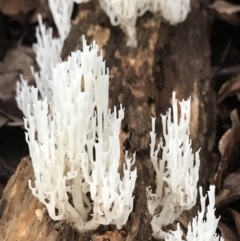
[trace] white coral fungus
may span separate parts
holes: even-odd
[[[119,132],[124,114],[122,107],[117,111],[115,106],[113,113],[108,110],[108,98],[109,74],[106,70],[102,55],[98,53],[98,46],[94,43],[88,47],[84,38],[83,41],[83,51],[73,52],[66,62],[61,62],[52,68],[52,78],[50,86],[52,95],[49,103],[47,97],[39,101],[36,94],[32,106],[28,103],[25,124],[27,132],[26,137],[29,147],[33,165],[35,177],[35,182],[28,181],[33,193],[41,202],[45,204],[51,218],[55,220],[67,219],[75,223],[76,227],[81,230],[95,228],[100,224],[115,224],[119,228],[125,224],[133,207],[133,194],[136,178],[136,170],[130,171],[135,159],[134,157],[132,162],[126,155],[122,179],[118,172],[120,153]],[[89,213],[92,217],[89,222]]]
[[[163,137],[155,149],[156,142],[155,125],[155,118],[152,118],[152,131],[150,132],[151,142],[151,149],[150,154],[154,169],[156,173],[156,190],[153,194],[150,188],[147,189],[148,195],[148,203],[149,211],[153,216],[152,222],[153,236],[157,238],[163,238],[167,235],[162,230],[163,227],[171,223],[178,218],[183,211],[191,209],[195,205],[197,196],[197,190],[198,174],[200,162],[199,155],[199,151],[194,154],[192,152],[192,143],[189,136],[190,110],[190,97],[188,100],[179,102],[180,110],[178,110],[178,103],[175,97],[175,92],[173,92],[172,99],[172,109],[168,110],[167,115],[162,115]],[[161,154],[160,158],[157,157],[160,152]],[[180,118],[178,114],[180,111]]]
[[[201,207],[201,211],[198,212],[198,214],[188,226],[188,228],[187,235],[185,240],[188,241],[223,241],[223,238],[218,235],[215,233],[216,231],[219,219],[215,217],[215,186],[211,185],[213,186],[210,186],[210,190],[208,192],[209,205],[208,205],[206,214],[205,216],[206,206],[206,196],[203,196],[202,191],[202,187],[199,188],[200,196]],[[183,241],[182,236],[182,231],[178,223],[177,229],[176,231],[172,231],[170,235],[164,240],[168,241]]]
[[[127,37],[127,45],[129,46],[136,47],[137,45],[136,26],[137,18],[145,13],[145,12],[150,11],[155,14],[156,13],[160,15],[163,19],[173,25],[183,22],[186,18],[190,10],[190,0],[99,0],[100,5],[102,9],[106,12],[110,19],[112,26],[120,25]],[[76,0],[74,1],[80,3],[89,1],[90,0]]]
[[[113,26],[114,25],[120,25],[122,29],[123,29],[127,36],[127,45],[135,47],[137,46],[136,27],[137,18],[142,15],[147,11],[151,11],[151,12],[160,14],[161,17],[172,25],[174,25],[184,21],[190,11],[190,0],[130,0],[132,1],[126,0],[98,0],[102,8],[108,15]]]

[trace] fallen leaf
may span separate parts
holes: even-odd
[[[237,230],[239,238],[240,238],[240,213],[233,209],[229,208],[229,210],[231,213],[235,222],[235,223]]]
[[[222,0],[217,0],[219,1],[216,1],[210,5],[209,4],[209,8],[216,10],[218,13],[231,15],[232,14],[236,13],[240,11],[240,5],[233,4]]]
[[[232,127],[226,131],[222,137],[219,142],[219,149],[221,156],[222,159],[229,159],[237,145],[240,139],[240,123],[237,111],[237,109],[235,109],[230,113],[230,117],[232,122]]]
[[[223,187],[224,189],[228,189],[230,190],[230,194],[239,193],[240,195],[240,170],[236,170],[238,171],[229,174],[225,179],[223,183]]]
[[[13,72],[8,72],[0,74],[0,99],[4,101],[6,101],[10,99],[15,95],[16,83],[19,79],[19,76],[20,72],[18,71],[11,71]]]
[[[8,51],[2,63],[0,63],[0,111],[6,119],[8,117],[9,124],[16,125],[22,125],[22,112],[18,109],[15,98],[16,92],[16,83],[20,78],[19,74],[21,73],[24,77],[24,79],[28,80],[29,84],[34,83],[34,78],[31,71],[30,66],[36,66],[35,61],[35,55],[32,49],[23,46],[19,46],[14,49]],[[2,126],[5,122],[1,122]]]
[[[215,10],[215,17],[234,26],[236,26],[240,25],[240,18],[237,13],[239,11],[240,7],[240,5],[234,5],[225,1],[216,1],[208,7],[214,10]]]
[[[230,190],[225,188],[221,190],[217,195],[215,199],[215,205],[218,206],[219,206],[219,202],[220,203],[225,200],[226,200],[226,199],[229,195],[230,194]]]
[[[240,180],[240,170],[236,170],[238,171],[231,173],[224,179],[223,184],[223,190],[217,195],[216,202],[216,206],[217,208],[225,206],[240,199],[240,184],[239,186]]]
[[[221,236],[223,237],[224,241],[239,241],[239,240],[236,229],[234,226],[229,226],[223,223],[224,222],[219,222],[218,226],[221,232]]]
[[[16,15],[12,15],[10,14],[9,18],[10,22],[17,22],[23,25],[26,25],[36,23],[38,22],[38,15],[40,14],[42,17],[42,19],[46,19],[47,17],[51,16],[51,12],[49,8],[47,0],[41,0],[38,4],[31,6],[32,8],[32,10],[25,12],[21,12],[21,14]]]
[[[219,90],[218,97],[218,102],[220,103],[225,99],[230,96],[236,95],[239,101],[240,99],[240,77],[239,75],[222,85],[221,89]]]
[[[33,77],[31,71],[30,66],[34,66],[35,68],[35,54],[32,48],[21,46],[17,46],[16,48],[9,50],[3,61],[0,66],[0,72],[2,73],[18,71],[23,74],[23,77],[28,80],[33,79]]]
[[[8,122],[8,118],[7,118],[4,116],[0,114],[0,127],[2,127],[4,125]]]
[[[232,127],[226,131],[219,141],[219,151],[221,155],[221,161],[219,165],[217,173],[215,174],[214,181],[216,186],[218,190],[221,190],[222,183],[231,157],[238,144],[240,140],[240,123],[237,111],[235,108],[230,114],[230,116],[232,123]]]
[[[229,196],[228,196],[223,200],[221,200],[217,205],[216,203],[216,208],[222,207],[234,202],[238,200],[240,200],[240,193],[231,193],[233,194],[229,194]]]
[[[23,123],[23,116],[22,111],[18,108],[16,103],[15,96],[9,100],[5,101],[0,100],[0,113],[7,118],[8,118],[8,125],[13,122],[17,123],[16,124],[21,126]],[[13,123],[12,126],[14,126]],[[20,124],[17,124],[18,123]]]
[[[0,99],[5,101],[15,97],[16,82],[20,79],[18,74],[22,74],[24,79],[26,79],[30,84],[34,83],[34,78],[31,71],[30,67],[33,66],[35,67],[35,55],[32,49],[27,47],[19,46],[16,48],[11,50],[9,50],[0,66]]]
[[[0,0],[0,11],[6,15],[11,16],[15,16],[26,13],[32,11],[38,7],[40,3],[40,0]]]

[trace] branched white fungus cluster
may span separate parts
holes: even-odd
[[[138,17],[143,15],[145,12],[150,11],[155,14],[159,14],[164,20],[168,22],[172,25],[175,25],[184,21],[190,11],[190,0],[98,0],[101,7],[106,13],[108,15],[113,26],[120,25],[127,37],[127,46],[135,47],[137,46],[136,23]],[[78,3],[87,2],[91,0],[73,0]]]
[[[130,0],[132,1],[126,0],[99,0],[100,5],[105,12],[106,12],[110,19],[112,25],[120,25],[127,37],[127,46],[137,47],[136,23],[138,17],[143,15],[146,11],[150,11],[154,13],[160,14],[161,17],[172,25],[174,25],[184,21],[190,11],[190,0]]]
[[[96,228],[100,224],[115,224],[119,228],[125,224],[133,207],[133,194],[136,178],[136,170],[130,171],[134,162],[126,156],[123,172],[123,179],[118,172],[120,156],[119,132],[124,112],[122,108],[118,111],[114,109],[112,114],[108,108],[108,98],[109,74],[106,70],[102,55],[98,55],[98,46],[94,43],[88,47],[83,38],[83,51],[77,51],[68,58],[67,62],[61,62],[52,68],[52,78],[50,87],[52,95],[50,104],[46,98],[39,101],[35,95],[33,106],[27,105],[27,113],[25,121],[25,127],[27,131],[27,140],[34,169],[35,181],[29,183],[33,193],[41,202],[45,204],[51,218],[55,220],[67,219],[75,223],[79,230]],[[92,209],[92,219],[87,221]]]
[[[166,226],[176,220],[184,210],[189,210],[195,205],[197,196],[197,190],[198,174],[200,162],[199,155],[199,151],[194,154],[192,152],[192,145],[189,135],[190,113],[190,97],[188,100],[179,102],[180,110],[178,108],[178,103],[175,97],[175,92],[173,92],[172,99],[172,109],[168,110],[167,115],[161,115],[163,130],[163,139],[161,138],[159,143],[156,148],[155,118],[152,118],[152,131],[150,132],[151,144],[150,143],[151,149],[150,154],[153,166],[156,173],[156,190],[153,194],[150,188],[147,189],[148,195],[148,203],[149,211],[153,216],[151,223],[154,237],[158,238],[162,238],[166,237],[166,233],[162,231],[162,227]],[[159,151],[161,154],[159,159],[158,157]]]
[[[39,25],[36,29],[36,35],[37,43],[33,45],[33,49],[36,55],[36,61],[41,71],[37,72],[32,68],[32,72],[35,78],[36,83],[41,99],[48,98],[48,102],[50,102],[52,97],[51,89],[49,85],[49,79],[51,82],[52,74],[52,66],[56,64],[60,59],[60,57],[64,41],[68,34],[70,30],[71,26],[71,16],[73,8],[73,0],[49,0],[49,5],[56,25],[59,33],[59,38],[53,38],[53,29],[45,26],[40,15],[38,17],[38,21]],[[27,84],[27,81],[21,77],[21,81],[17,83],[17,89],[16,87],[17,96],[16,98],[18,106],[23,112],[25,116],[27,112],[26,107],[26,103],[31,104],[33,103],[31,91]]]
[[[138,17],[143,15],[145,12],[150,11],[155,14],[160,14],[161,17],[172,25],[175,25],[184,21],[190,11],[190,0],[98,0],[101,7],[108,15],[113,26],[120,25],[127,37],[127,46],[135,47],[137,46],[136,23]],[[74,0],[79,3],[90,1],[91,0]]]
[[[102,55],[98,55],[98,48],[96,44],[88,46],[83,38],[83,52],[72,53],[67,62],[59,62],[63,43],[70,29],[70,17],[74,1],[69,1],[66,7],[64,0],[50,0],[50,6],[55,22],[58,28],[60,37],[54,40],[51,28],[47,29],[39,15],[39,26],[36,31],[37,42],[33,47],[36,54],[36,59],[40,69],[39,73],[33,71],[36,81],[37,88],[29,87],[23,78],[17,85],[17,104],[26,117],[25,122],[25,127],[28,133],[27,138],[31,155],[36,179],[34,185],[30,184],[33,193],[41,202],[45,204],[52,219],[56,220],[67,219],[73,222],[80,230],[94,228],[100,224],[116,224],[118,228],[125,224],[132,209],[133,201],[132,195],[136,179],[136,170],[130,170],[134,162],[126,156],[122,179],[118,172],[120,156],[119,131],[124,113],[122,107],[118,112],[115,107],[113,114],[108,109],[108,94],[109,76],[105,69]],[[88,221],[90,210],[92,218]],[[90,200],[86,194],[90,194]]]
[[[52,28],[47,29],[42,20],[41,16],[38,16],[39,25],[36,30],[37,43],[33,45],[33,49],[36,55],[36,61],[40,69],[37,73],[32,67],[32,72],[35,78],[36,84],[38,87],[39,95],[43,100],[46,96],[48,99],[50,102],[52,94],[49,85],[49,79],[51,79],[52,71],[52,65],[56,64],[59,60],[63,44],[63,39],[59,38],[54,39],[52,33]],[[33,103],[31,92],[31,88],[29,88],[26,80],[21,77],[21,81],[17,83],[17,89],[16,87],[17,96],[16,98],[18,106],[23,112],[25,116],[27,112],[26,107],[26,103],[31,104]]]
[[[55,23],[57,27],[60,38],[64,41],[68,35],[71,27],[71,17],[73,9],[74,4],[73,0],[49,0],[48,3]]]
[[[223,241],[223,238],[218,235],[215,233],[216,231],[219,219],[215,217],[215,186],[211,185],[209,190],[208,193],[209,204],[206,212],[206,196],[203,196],[201,186],[199,189],[200,195],[201,211],[198,212],[198,214],[188,226],[188,230],[187,232],[186,239],[182,239],[183,233],[178,223],[177,230],[175,231],[171,231],[171,232],[167,238],[164,239],[167,241],[185,241],[183,240],[190,241]]]

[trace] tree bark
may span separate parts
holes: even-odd
[[[110,74],[109,107],[123,105],[125,109],[125,115],[120,136],[122,147],[122,154],[121,165],[123,161],[124,153],[127,149],[130,153],[137,152],[136,165],[138,169],[138,178],[136,186],[134,211],[123,230],[118,231],[112,226],[105,232],[97,230],[86,234],[78,234],[71,225],[63,222],[54,222],[50,220],[44,207],[32,196],[26,180],[33,177],[32,167],[28,159],[24,159],[6,187],[0,205],[0,231],[3,236],[1,240],[7,241],[15,240],[19,241],[24,240],[118,240],[137,241],[147,240],[151,237],[150,218],[147,209],[145,187],[154,184],[154,174],[149,155],[149,133],[151,129],[151,116],[157,116],[157,133],[161,134],[161,128],[160,113],[164,113],[171,105],[172,90],[176,91],[178,100],[191,96],[192,100],[191,135],[195,150],[201,147],[201,160],[200,183],[205,185],[213,174],[214,162],[211,154],[214,146],[216,121],[215,116],[215,96],[211,83],[210,45],[209,40],[210,17],[206,8],[208,1],[200,1],[194,0],[192,4],[192,10],[185,22],[173,27],[159,21],[148,12],[137,21],[138,47],[134,49],[126,47],[126,39],[122,30],[118,27],[111,26],[108,18],[98,5],[97,0],[79,6],[79,10],[68,38],[66,39],[62,53],[62,60],[66,59],[70,52],[81,49],[82,35],[86,36],[88,43],[96,41],[103,53]],[[36,209],[39,213],[43,212],[43,218],[40,222],[35,214]]]

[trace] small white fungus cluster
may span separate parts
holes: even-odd
[[[39,25],[36,30],[37,43],[33,45],[33,49],[36,55],[36,61],[41,71],[37,72],[32,68],[32,72],[35,78],[36,84],[38,87],[39,95],[43,100],[47,96],[49,103],[51,100],[52,95],[51,90],[49,86],[49,79],[52,75],[52,65],[56,64],[59,60],[63,44],[63,39],[59,38],[54,39],[52,33],[52,28],[47,29],[42,20],[41,16],[38,16]],[[21,81],[17,83],[17,89],[16,87],[17,96],[16,98],[19,109],[21,109],[25,117],[27,113],[26,103],[31,104],[33,103],[31,92],[31,88],[29,88],[26,80],[21,77]]]
[[[102,55],[98,55],[98,46],[94,43],[87,47],[86,42],[83,38],[83,51],[72,53],[67,62],[61,62],[52,68],[52,78],[50,87],[52,95],[50,104],[47,98],[38,101],[37,89],[31,88],[33,105],[27,104],[27,112],[25,122],[27,133],[26,137],[29,147],[33,165],[35,177],[35,182],[28,181],[34,196],[46,205],[50,217],[54,220],[68,219],[73,222],[79,230],[95,228],[100,224],[115,224],[119,228],[125,224],[133,207],[133,194],[136,178],[136,170],[130,171],[134,162],[126,156],[126,162],[124,166],[122,179],[118,172],[120,153],[119,132],[124,114],[122,107],[118,112],[115,108],[112,114],[108,108],[108,98],[109,74],[106,70]],[[92,209],[91,220],[87,221]]]
[[[51,218],[55,220],[69,219],[81,230],[94,228],[100,224],[116,224],[118,228],[125,224],[132,209],[133,203],[133,191],[136,179],[136,170],[130,171],[135,159],[131,161],[126,155],[122,179],[118,171],[120,155],[119,131],[124,113],[122,107],[118,112],[115,107],[113,114],[108,109],[108,95],[109,75],[106,71],[102,56],[98,54],[98,48],[96,44],[88,46],[83,38],[83,51],[78,51],[70,56],[67,62],[59,62],[63,43],[70,29],[71,24],[70,19],[74,1],[58,0],[50,0],[49,5],[59,32],[59,38],[53,38],[52,29],[47,29],[39,15],[39,26],[36,32],[37,42],[33,47],[36,54],[36,60],[40,68],[39,72],[33,71],[36,81],[37,88],[28,86],[26,81],[22,79],[17,85],[17,102],[19,107],[25,115],[25,127],[36,180],[33,185],[29,183],[33,193],[41,202],[45,204]],[[92,218],[88,222],[90,211]]]
[[[167,238],[164,239],[167,241],[185,241],[183,240],[190,241],[223,241],[223,238],[218,235],[215,233],[216,231],[219,219],[215,217],[215,186],[211,185],[209,190],[208,193],[209,204],[206,212],[206,196],[203,196],[201,187],[199,188],[200,196],[201,207],[201,211],[198,212],[198,214],[188,226],[187,234],[186,239],[182,239],[183,233],[181,229],[179,225],[179,223],[176,231],[172,231]]]
[[[48,3],[55,23],[57,27],[60,38],[64,41],[68,35],[71,27],[71,17],[73,9],[74,3],[74,1],[72,0],[49,0]]]
[[[73,8],[73,0],[49,0],[49,5],[56,25],[59,33],[59,38],[53,38],[53,28],[47,28],[43,23],[41,15],[38,16],[38,21],[39,25],[36,29],[36,35],[37,43],[33,45],[33,49],[36,55],[36,61],[41,71],[37,72],[32,68],[32,70],[41,99],[48,98],[48,102],[50,102],[52,97],[51,89],[49,85],[49,81],[52,77],[52,66],[59,62],[62,49],[64,41],[68,34],[70,30],[71,26],[71,16]],[[21,77],[21,81],[17,83],[17,89],[16,87],[17,96],[16,98],[19,109],[21,109],[25,117],[27,113],[26,103],[32,105],[33,101],[32,99],[31,88],[29,88],[26,80]]]
[[[132,1],[126,0],[99,0],[100,5],[105,12],[106,12],[110,19],[112,25],[120,25],[123,30],[127,36],[127,46],[137,47],[136,24],[137,18],[145,13],[145,12],[150,11],[153,13],[161,14],[160,15],[163,19],[173,25],[183,22],[186,18],[190,10],[190,0],[130,0]]]
[[[159,14],[164,20],[168,22],[172,25],[175,25],[184,21],[190,11],[190,0],[98,0],[101,7],[108,15],[113,26],[120,25],[127,37],[127,46],[135,47],[137,46],[136,23],[138,17],[143,15],[145,12],[150,11],[155,14]],[[74,0],[78,3],[87,2],[91,0]]]
[[[152,118],[152,131],[150,132],[151,144],[151,150],[150,154],[154,169],[156,173],[156,190],[153,194],[150,188],[147,189],[148,195],[148,202],[149,212],[154,216],[151,223],[154,237],[159,238],[165,238],[167,234],[162,231],[162,227],[166,226],[176,220],[184,210],[189,210],[195,205],[197,197],[197,190],[198,174],[200,162],[199,155],[199,151],[194,154],[192,152],[192,147],[189,135],[190,113],[190,97],[188,100],[179,102],[180,108],[180,118],[179,116],[178,103],[175,97],[175,92],[173,92],[172,99],[172,109],[168,110],[167,115],[162,115],[163,137],[160,141],[155,150],[156,141],[155,126],[155,118]],[[161,157],[157,158],[160,151]]]
[[[186,18],[191,9],[190,6],[190,0],[149,0],[153,2],[151,3],[153,7],[152,9],[150,5],[150,9],[153,13],[156,12],[160,12],[160,13],[164,20],[168,22],[172,25],[175,25],[184,21]],[[157,7],[153,5],[157,2],[159,4]]]

